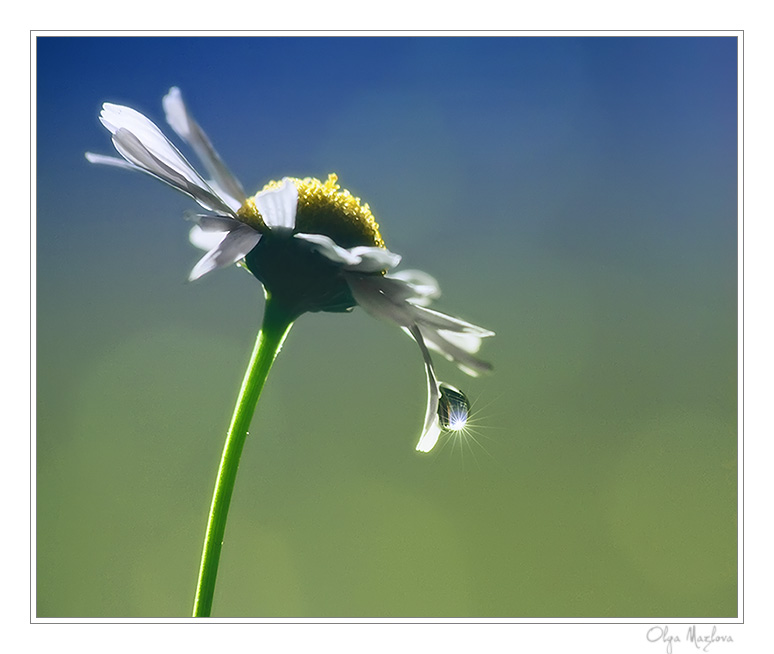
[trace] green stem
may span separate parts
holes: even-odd
[[[263,321],[240,391],[225,443],[214,491],[205,538],[192,617],[210,617],[219,560],[222,547],[228,511],[235,482],[240,458],[256,405],[271,367],[293,322],[290,316],[267,297]]]

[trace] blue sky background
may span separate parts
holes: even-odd
[[[438,278],[444,291],[439,308],[497,331],[481,353],[495,364],[494,374],[473,381],[439,360],[438,377],[464,389],[474,401],[477,442],[449,443],[428,457],[413,452],[426,404],[423,367],[416,347],[399,331],[364,314],[303,316],[293,329],[267,386],[244,454],[224,550],[214,614],[247,616],[728,617],[736,615],[737,39],[688,37],[158,38],[47,37],[37,39],[38,615],[43,616],[177,616],[189,613],[205,520],[224,431],[263,308],[259,283],[237,269],[222,270],[193,284],[184,280],[200,254],[188,244],[183,212],[196,205],[150,178],[87,164],[83,151],[111,153],[110,140],[96,118],[102,101],[129,104],[162,125],[161,98],[172,85],[180,86],[193,113],[249,192],[279,177],[338,174],[341,185],[371,204],[389,248]]]

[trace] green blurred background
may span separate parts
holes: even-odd
[[[363,313],[304,315],[293,328],[266,387],[244,453],[226,535],[213,616],[311,617],[734,617],[737,611],[737,41],[727,38],[45,38],[37,39],[37,612],[39,617],[166,617],[190,615],[206,517],[227,423],[263,309],[259,283],[235,267],[186,283],[199,253],[189,246],[183,212],[196,205],[146,176],[87,165],[83,151],[112,152],[108,137],[96,119],[103,100],[129,104],[162,124],[161,96],[175,84],[231,168],[252,192],[274,177],[338,174],[342,185],[371,204],[389,248],[404,255],[403,268],[420,268],[438,277],[445,292],[437,307],[497,331],[481,351],[496,367],[490,376],[471,380],[437,356],[437,375],[467,392],[475,404],[471,439],[444,442],[429,456],[414,451],[425,408],[425,372],[417,347],[397,329]]]

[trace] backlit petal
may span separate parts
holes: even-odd
[[[410,294],[407,294],[406,299],[411,299],[415,304],[426,305],[431,301],[440,297],[441,293],[440,287],[436,279],[427,273],[419,270],[404,270],[386,275],[387,278],[394,279],[404,283]]]
[[[431,358],[421,334],[416,327],[410,329],[410,333],[419,346],[424,360],[428,387],[428,400],[424,425],[416,450],[423,452],[428,452],[432,450],[439,438],[442,430],[438,413],[438,409],[440,394],[439,383],[435,375]]]
[[[233,214],[231,207],[213,191],[182,155],[150,120],[138,112],[128,107],[105,103],[100,116],[101,123],[111,132],[116,150],[131,164],[192,197],[205,208],[215,211]],[[102,158],[97,163],[113,163]]]
[[[314,249],[333,262],[338,264],[347,270],[369,273],[385,270],[399,263],[402,257],[383,248],[364,246],[360,246],[349,249],[338,246],[330,237],[320,234],[299,233],[293,236],[298,239],[303,240],[311,244]]]
[[[241,259],[255,247],[262,236],[247,225],[243,225],[231,231],[197,263],[189,276],[189,280],[194,280],[215,269],[227,266],[235,263]]]
[[[246,195],[241,184],[231,172],[215,150],[207,136],[189,112],[184,102],[179,88],[173,87],[163,99],[162,103],[168,123],[179,136],[190,145],[224,194],[235,200],[237,208],[243,204],[246,199]]]
[[[267,227],[289,230],[294,229],[298,200],[298,191],[293,181],[286,177],[278,187],[262,191],[255,196],[255,204]]]

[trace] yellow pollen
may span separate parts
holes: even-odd
[[[379,232],[379,227],[367,203],[361,204],[360,199],[354,196],[347,190],[341,190],[335,174],[330,174],[324,183],[315,178],[290,178],[298,190],[298,204],[296,218],[296,232],[323,234],[331,238],[341,247],[372,246],[384,248],[385,244]],[[264,221],[257,208],[253,197],[248,199],[236,214],[240,219],[262,233],[268,231]],[[262,190],[277,188],[281,182],[271,181]]]

